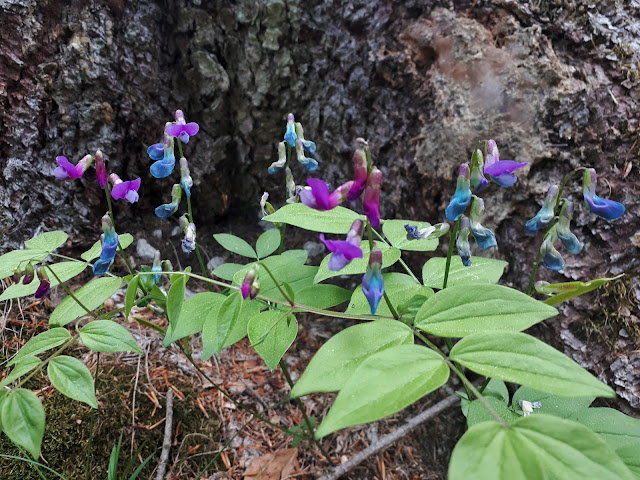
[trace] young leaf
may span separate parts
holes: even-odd
[[[543,302],[549,305],[556,305],[563,302],[596,289],[605,284],[613,280],[620,278],[622,275],[611,278],[601,278],[586,282],[578,281],[552,284],[536,285],[536,292],[551,296]]]
[[[532,415],[515,420],[509,430],[496,422],[482,422],[470,428],[460,440],[454,449],[449,467],[449,480],[493,479],[498,480],[529,480],[546,478],[596,480],[608,479],[633,480],[633,475],[605,442],[587,428],[572,421],[544,415]]]
[[[61,355],[51,359],[48,365],[47,372],[50,380],[54,387],[62,393],[70,398],[83,402],[94,408],[98,408],[97,401],[95,397],[93,378],[89,370],[80,360],[67,356]]]
[[[39,458],[42,439],[44,434],[45,420],[45,415],[44,410],[40,401],[34,393],[29,390],[23,389],[18,389],[9,393],[4,399],[0,408],[0,414],[3,430],[12,442],[24,448],[35,458]]]
[[[206,319],[210,312],[217,312],[224,301],[227,297],[219,293],[209,292],[202,292],[194,295],[185,301],[182,308],[180,319],[176,325],[169,326],[162,346],[167,347],[172,343],[182,338],[202,331]]]
[[[221,351],[223,342],[230,330],[232,325],[237,321],[243,306],[242,298],[240,292],[234,292],[228,297],[223,302],[218,310],[214,309],[209,312],[203,326],[203,334],[202,338],[203,344],[203,349],[202,356],[204,361],[208,360],[212,355]]]
[[[493,416],[479,400],[474,400],[468,404],[467,421],[467,427],[470,428],[475,424],[487,421],[496,421]],[[507,424],[511,424],[520,417],[507,407],[505,403],[495,397],[489,396],[485,396],[485,399]]]
[[[54,250],[66,242],[68,235],[63,231],[49,231],[41,234],[29,240],[25,241],[26,248],[33,250],[43,250],[52,251]]]
[[[280,245],[281,236],[279,229],[273,228],[268,230],[261,234],[257,241],[256,246],[256,253],[259,258],[264,258],[270,255],[278,249]]]
[[[118,277],[101,277],[93,280],[75,292],[74,297],[68,296],[59,304],[50,317],[49,322],[50,326],[63,326],[72,321],[86,314],[85,309],[78,304],[75,299],[79,300],[85,307],[91,311],[99,307],[109,298],[116,293],[122,284],[122,280]]]
[[[140,281],[140,277],[134,276],[129,282],[126,293],[125,298],[125,319],[128,319],[131,310],[135,302],[137,294],[138,286]]]
[[[270,310],[257,315],[250,320],[248,326],[248,336],[254,348],[263,359],[270,370],[277,368],[279,361],[294,341],[296,337],[298,329],[298,323],[294,316],[278,310]]]
[[[224,348],[237,342],[246,336],[249,321],[260,312],[260,304],[258,301],[244,300],[242,306],[240,313],[233,323],[231,324],[228,332],[222,344],[221,348]],[[203,352],[203,360],[206,360],[204,354]],[[205,323],[205,330],[207,329],[207,325]],[[203,338],[205,334],[203,330]]]
[[[232,234],[220,233],[222,234],[214,234],[213,237],[222,247],[231,252],[249,258],[256,259],[257,255],[254,249],[244,240]]]
[[[568,418],[584,425],[596,433],[607,442],[612,449],[616,449],[635,444],[640,445],[640,420],[626,415],[619,411],[609,408],[600,407],[602,408],[592,408],[576,411]]]
[[[418,283],[411,277],[405,274],[392,272],[383,274],[383,279],[386,293],[397,312],[398,307],[409,300],[416,295],[420,294],[426,297],[433,295],[433,290]],[[371,310],[367,299],[362,292],[362,286],[358,285],[352,295],[351,300],[345,312],[352,314],[370,314]],[[391,312],[385,301],[381,301],[375,315],[391,317]]]
[[[369,253],[370,252],[368,241],[364,241],[360,244],[363,254],[363,258],[357,258],[353,260],[345,267],[339,271],[332,271],[328,269],[330,254],[323,259],[316,275],[314,279],[314,283],[318,283],[332,277],[344,275],[348,275],[365,274],[368,265]],[[382,252],[382,267],[385,268],[391,266],[399,260],[401,255],[401,251],[394,247],[390,247],[382,242],[375,242]]]
[[[0,383],[0,391],[7,391],[3,389],[3,388],[22,376],[29,372],[42,363],[39,358],[35,357],[26,357],[17,363],[11,372]]]
[[[561,397],[527,387],[523,386],[516,391],[513,397],[512,404],[515,409],[519,408],[519,401],[524,400],[531,402],[540,402],[541,407],[534,410],[534,414],[546,414],[568,419],[574,412],[582,411],[588,408],[596,397]]]
[[[224,280],[231,281],[234,279],[234,275],[241,269],[245,266],[241,264],[231,263],[224,263],[216,268],[212,271],[213,275],[214,275]]]
[[[568,357],[537,339],[523,333],[503,332],[498,335],[492,332],[475,334],[465,337],[454,346],[450,353],[451,359],[476,372],[489,377],[516,383],[558,395],[570,397],[601,396],[606,397],[615,397],[614,391],[589,373]]]
[[[36,276],[32,282],[26,285],[21,283],[10,285],[0,296],[0,301],[23,297],[31,295],[35,293],[40,284],[40,279]],[[50,267],[60,279],[64,282],[84,271],[87,266],[85,263],[76,261],[65,261],[50,265]],[[58,285],[58,281],[52,273],[48,271],[51,287]]]
[[[349,230],[353,222],[357,219],[366,220],[364,216],[360,215],[349,209],[339,206],[329,211],[320,211],[312,209],[300,203],[285,205],[273,214],[263,217],[263,220],[276,223],[283,223],[296,226],[311,231],[335,234],[346,234]]]
[[[297,303],[303,305],[315,308],[326,309],[343,303],[349,300],[353,292],[334,285],[322,284],[316,284],[304,288],[298,291],[295,298]]]
[[[314,435],[319,439],[341,428],[374,421],[392,414],[404,408],[444,384],[449,376],[449,368],[440,355],[423,346],[417,345],[399,345],[380,352],[366,359],[355,371],[342,388],[329,412]]]
[[[382,319],[349,327],[335,335],[324,344],[317,352],[300,378],[291,391],[291,398],[299,397],[312,392],[330,392],[340,390],[355,371],[366,359],[384,350],[400,345],[413,343],[413,334],[411,328],[399,321]]]
[[[13,275],[15,267],[24,269],[30,261],[37,262],[41,261],[49,255],[48,250],[35,250],[29,249],[27,250],[14,250],[0,256],[0,280]]]
[[[34,356],[60,345],[72,337],[65,328],[59,327],[42,332],[30,339],[8,363],[8,366],[18,362],[28,356]]]
[[[111,320],[95,320],[83,326],[79,333],[80,338],[86,347],[98,352],[106,352],[110,353],[130,351],[140,354],[143,354],[132,335],[125,327]]]
[[[407,232],[404,225],[408,223],[413,226],[417,226],[418,229],[427,228],[432,225],[427,222],[422,222],[394,219],[396,220],[386,220],[383,222],[382,229],[385,236],[394,247],[407,251],[434,251],[438,246],[439,238],[423,239],[413,239],[409,240],[407,237]]]
[[[489,284],[463,285],[449,287],[440,291],[426,301],[416,315],[415,326],[427,333],[444,337],[463,337],[478,332],[490,332],[521,331],[547,318],[557,315],[556,309],[511,288]]]
[[[171,286],[168,293],[167,300],[167,316],[169,321],[169,325],[174,328],[178,323],[184,302],[186,283],[186,275],[172,275]]]
[[[101,249],[101,243],[98,239],[93,245],[90,249],[85,252],[81,254],[81,258],[86,261],[89,262],[96,258],[100,257]],[[125,249],[133,243],[133,237],[130,233],[118,234],[118,239],[120,248]]]
[[[471,257],[472,263],[471,267],[465,267],[458,256],[454,256],[451,260],[447,286],[465,285],[483,283],[497,283],[508,263],[503,261],[480,257]],[[443,285],[446,259],[442,257],[435,257],[430,259],[424,264],[422,273],[424,286],[441,289]]]

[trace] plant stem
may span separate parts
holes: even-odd
[[[383,292],[383,297],[390,311],[394,318],[394,319],[399,320],[400,318],[399,314],[398,314],[387,295],[386,291]]]
[[[418,283],[420,283],[420,282],[416,276],[402,259],[400,256],[399,261],[399,262],[403,267],[408,274]],[[378,238],[380,240],[386,244],[388,246],[390,246],[389,242],[379,233],[375,230],[373,230],[373,232]]]
[[[47,269],[54,277],[58,282],[59,285],[64,289],[68,296],[69,296],[83,309],[90,315],[91,315],[95,318],[99,318],[97,314],[90,310],[81,302],[78,299],[70,290],[61,280],[60,278],[55,272],[49,265],[44,265]]]
[[[90,469],[91,461],[91,454],[93,437],[93,433],[96,409],[92,409],[90,418],[89,437],[87,447],[87,453],[85,475],[85,480],[89,480]],[[97,390],[97,385],[99,372],[100,358],[100,354],[101,353],[97,352],[97,358],[95,375],[94,380],[94,396]]]
[[[309,434],[309,439],[311,443],[317,446],[323,455],[332,466],[335,465],[333,461],[321,444],[315,437],[313,427],[300,398],[296,397],[294,400],[300,410],[302,414],[308,430]],[[282,357],[279,362],[281,368],[285,376],[287,382],[292,389],[294,385],[291,377],[285,362]]]
[[[289,305],[293,307],[295,304],[294,300],[287,295],[283,290],[271,272],[262,261],[257,263],[265,270],[272,280],[285,300],[289,303]]]
[[[111,188],[108,181],[104,188],[107,203],[109,215],[112,225],[115,231],[115,224],[112,206],[111,199]],[[128,268],[129,273],[133,273],[133,269],[122,248],[118,239],[118,249]]]
[[[447,286],[450,267],[453,251],[453,247],[455,243],[459,227],[460,221],[462,217],[461,215],[456,221],[452,232],[450,232],[450,238],[445,268],[444,276],[443,285],[442,289],[445,289]]]

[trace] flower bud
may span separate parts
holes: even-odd
[[[362,138],[358,138],[356,141],[357,148],[353,155],[354,175],[354,183],[347,195],[347,199],[352,202],[359,198],[366,187],[368,175],[367,154],[366,150],[368,146],[367,142]]]
[[[286,164],[287,159],[286,156],[286,143],[283,141],[278,144],[278,160],[272,163],[268,170],[268,174],[273,174],[281,170]]]
[[[189,199],[191,195],[190,191],[193,186],[193,180],[190,175],[190,171],[188,166],[188,162],[186,158],[182,157],[180,161],[181,187],[186,194]]]
[[[472,155],[471,163],[470,168],[470,182],[474,187],[476,191],[480,191],[482,188],[488,184],[488,182],[484,175],[484,162],[482,152],[477,148]]]
[[[50,284],[48,276],[44,268],[38,268],[37,274],[40,280],[40,283],[34,295],[36,299],[41,299],[45,297],[49,293],[50,289]]]
[[[472,264],[471,257],[471,253],[470,246],[468,238],[470,233],[470,221],[466,216],[462,215],[460,222],[460,226],[457,237],[456,242],[456,246],[457,250],[462,262],[465,267],[470,267]]]
[[[578,239],[570,230],[570,223],[573,217],[573,203],[570,199],[566,199],[560,212],[557,230],[558,237],[567,250],[571,253],[576,254],[580,253],[583,247],[583,245]]]
[[[366,272],[363,277],[362,284],[362,290],[370,306],[371,314],[374,315],[377,310],[380,301],[384,294],[384,280],[381,272],[382,264],[382,252],[375,244],[370,253],[368,266]]]
[[[378,229],[380,225],[379,200],[381,187],[383,176],[382,172],[375,166],[372,169],[368,179],[363,199],[363,210],[369,221],[374,229]]]
[[[555,207],[556,206],[559,189],[557,185],[552,185],[548,191],[543,206],[533,218],[526,223],[526,232],[532,234],[548,224],[553,220]]]
[[[174,184],[172,190],[172,203],[164,204],[156,208],[155,211],[156,215],[160,218],[167,218],[172,215],[177,211],[181,199],[182,193],[182,189],[180,184]]]
[[[22,272],[18,267],[14,268],[13,278],[13,282],[14,284],[18,284],[19,283],[22,276]]]
[[[484,214],[485,209],[484,205],[484,201],[480,198],[474,196],[474,200],[471,209],[469,218],[470,222],[470,230],[478,245],[483,250],[497,246],[497,242],[493,233],[487,228],[480,224],[480,220]]]
[[[23,277],[22,283],[23,285],[27,285],[31,283],[35,277],[35,273],[33,265],[29,262],[26,267],[24,278]]]
[[[284,139],[291,147],[295,147],[296,145],[297,136],[295,132],[295,119],[293,114],[289,112],[287,120],[286,133],[285,131]]]
[[[153,264],[151,270],[152,272],[161,272],[162,270],[160,258],[160,252],[156,250],[154,254],[154,259]],[[160,273],[157,273],[153,275],[153,276],[155,284],[159,284],[160,281],[162,276]]]
[[[95,155],[95,159],[96,177],[101,189],[105,189],[107,179],[107,175],[104,160],[103,154],[102,154],[101,150],[97,150]]]
[[[554,248],[554,242],[558,239],[557,232],[557,225],[554,225],[546,236],[540,248],[540,251],[544,265],[551,270],[558,271],[564,268],[565,263],[560,253]]]
[[[253,264],[245,276],[241,285],[241,289],[240,289],[243,299],[248,299],[251,295],[251,299],[253,299],[257,296],[259,289],[259,283],[257,283],[257,276],[258,266]]]

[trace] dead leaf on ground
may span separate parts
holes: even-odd
[[[249,466],[245,472],[244,480],[279,480],[299,472],[299,466],[297,458],[298,452],[297,448],[284,449],[256,458]]]

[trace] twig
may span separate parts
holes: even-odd
[[[454,394],[439,402],[435,405],[407,421],[404,425],[393,432],[381,438],[376,442],[359,453],[346,462],[336,467],[328,474],[318,480],[338,480],[343,475],[357,466],[369,457],[379,452],[407,434],[414,428],[422,423],[438,414],[442,411],[458,402],[460,398]]]
[[[172,423],[173,407],[173,392],[171,388],[167,389],[166,404],[165,428],[161,456],[159,462],[155,480],[163,480],[165,475],[171,444]]]

